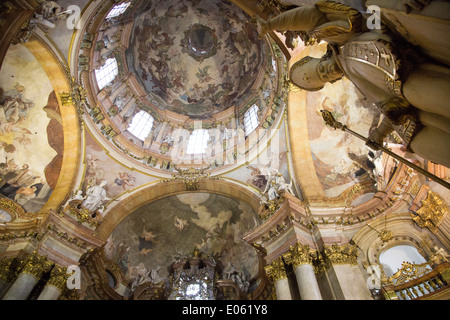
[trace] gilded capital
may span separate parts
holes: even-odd
[[[33,252],[27,259],[23,261],[23,266],[20,272],[23,273],[27,273],[32,275],[37,278],[41,277],[43,273],[48,272],[52,267],[54,263],[48,260],[46,256],[41,256],[39,255],[35,252]]]
[[[275,260],[269,265],[265,267],[264,267],[266,274],[272,282],[276,282],[281,279],[286,278],[287,278],[287,276],[285,268],[284,263],[281,257],[276,260]]]
[[[356,265],[357,263],[358,251],[356,246],[348,244],[340,246],[336,244],[330,246],[326,245],[324,247],[324,256],[333,264],[349,264]]]
[[[300,265],[307,264],[312,264],[313,260],[317,255],[315,251],[316,250],[309,249],[311,248],[307,245],[302,245],[297,243],[295,246],[291,246],[288,252],[282,255],[287,264],[292,264],[294,268]]]
[[[67,279],[71,275],[67,273],[67,267],[63,267],[56,265],[55,265],[52,270],[50,274],[50,278],[47,283],[47,285],[51,285],[57,288],[61,291],[62,291],[66,288],[67,284]]]
[[[5,281],[10,282],[16,275],[13,269],[14,269],[14,257],[9,257],[2,259],[0,262],[0,279],[1,279]]]

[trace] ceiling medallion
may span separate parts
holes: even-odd
[[[180,44],[183,49],[181,50],[188,54],[197,61],[201,62],[206,59],[215,55],[220,47],[217,36],[214,30],[208,27],[201,24],[193,24],[189,29],[185,31],[183,40],[181,38]]]

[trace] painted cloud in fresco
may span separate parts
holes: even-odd
[[[22,45],[14,45],[9,48],[4,60],[0,77],[0,197],[11,199],[23,207],[28,212],[38,212],[45,204],[56,186],[62,162],[64,145],[60,111],[55,93],[45,72],[34,56]]]
[[[165,109],[167,103],[174,112],[203,119],[244,101],[248,96],[264,61],[264,52],[263,41],[259,40],[257,33],[249,18],[236,6],[227,1],[211,0],[181,0],[177,2],[160,0],[148,2],[147,6],[141,10],[135,19],[129,48],[127,52],[127,59],[130,70],[135,72],[149,94],[148,99],[161,109]]]
[[[324,124],[320,110],[325,109],[331,112],[336,120],[346,125],[352,130],[368,137],[369,129],[378,123],[379,116],[358,92],[352,83],[344,78],[333,84],[328,84],[320,91],[307,93],[307,105],[308,127],[311,151],[313,158],[316,172],[324,190],[326,196],[331,197],[339,196],[344,191],[359,182],[371,180],[375,185],[375,181],[370,177],[374,167],[373,156],[365,145],[365,142],[343,131],[334,129]]]
[[[169,268],[178,256],[189,255],[196,245],[203,253],[216,253],[219,257],[220,264],[224,267],[231,263],[236,269],[250,279],[257,275],[259,264],[255,250],[241,239],[244,234],[259,225],[260,221],[255,212],[247,204],[224,196],[206,193],[190,193],[165,198],[144,206],[132,213],[121,222],[112,233],[105,248],[105,255],[119,266],[128,279],[132,279],[136,272],[144,268],[148,271],[157,270],[162,278],[167,277],[169,273]]]

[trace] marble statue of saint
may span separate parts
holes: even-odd
[[[303,6],[285,12],[267,21],[258,18],[259,30],[264,33],[270,30],[298,30],[307,31],[313,38],[328,41],[328,52],[320,58],[305,57],[292,65],[289,76],[291,82],[302,89],[310,91],[321,90],[327,82],[336,82],[344,76],[354,84],[369,101],[375,105],[385,117],[379,126],[369,133],[369,140],[381,145],[384,138],[394,130],[399,134],[408,150],[417,154],[425,159],[450,167],[450,104],[450,70],[446,65],[438,63],[407,42],[391,33],[380,30],[368,30],[360,13],[356,10],[344,5],[331,1],[321,1],[312,6]],[[369,142],[369,146],[376,149],[376,145]]]
[[[106,180],[102,180],[99,185],[96,185],[89,188],[86,192],[86,199],[83,201],[82,206],[89,210],[93,212],[99,208],[102,204],[105,201],[110,200],[107,196],[106,191],[104,187],[106,186],[107,182]]]

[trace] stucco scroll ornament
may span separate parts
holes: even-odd
[[[84,105],[90,109],[91,108],[87,100],[87,92],[85,88],[81,84],[76,81],[75,77],[71,75],[69,67],[65,67],[65,71],[69,82],[70,89],[70,93],[64,92],[59,94],[60,99],[63,106],[73,105],[76,107],[77,113],[81,122],[82,122],[82,116],[84,113],[83,107]]]
[[[275,260],[269,265],[265,267],[264,267],[266,274],[272,282],[276,282],[281,279],[286,278],[287,278],[287,276],[285,268],[284,263],[281,257],[276,260]]]
[[[67,271],[67,267],[63,267],[59,266],[56,265],[52,270],[50,274],[50,278],[46,284],[51,285],[57,288],[62,291],[67,288],[67,279],[68,279],[70,275]]]
[[[215,180],[219,180],[222,178],[214,177],[210,177],[210,173],[207,173],[205,169],[197,169],[193,168],[183,169],[175,168],[178,172],[174,174],[172,178],[161,181],[161,182],[180,181],[184,183],[186,191],[197,191],[199,188],[199,183],[201,180],[210,179]]]
[[[286,263],[291,264],[295,267],[305,264],[312,264],[313,260],[317,258],[317,253],[316,251],[312,249],[307,245],[296,244],[295,246],[291,246],[288,252],[284,254],[283,255],[284,261],[285,259]]]
[[[411,263],[407,261],[404,261],[401,267],[394,275],[389,278],[389,282],[393,283],[397,285],[420,277],[428,273],[432,270],[429,262],[421,264],[417,264]]]
[[[21,273],[25,273],[30,274],[37,278],[40,278],[42,274],[50,270],[54,264],[54,263],[47,259],[47,257],[45,256],[38,255],[36,251],[34,251],[28,258],[23,261],[22,260],[22,264]]]
[[[411,213],[412,219],[419,227],[423,228],[425,227],[429,229],[430,231],[435,232],[438,226],[448,212],[448,208],[439,195],[431,191],[429,191],[426,199],[422,201],[422,206],[414,213],[416,214]]]
[[[333,264],[347,264],[356,265],[357,263],[358,251],[356,246],[348,244],[342,245],[333,244],[332,246],[326,245],[324,247],[324,254],[327,259]]]

